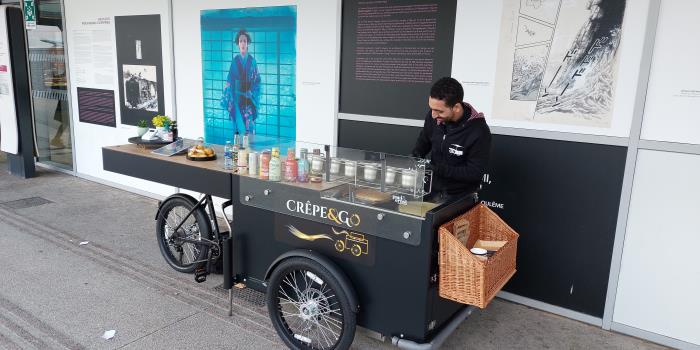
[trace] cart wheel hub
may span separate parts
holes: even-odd
[[[305,320],[310,320],[314,318],[319,315],[319,313],[318,304],[314,301],[310,301],[303,304],[300,309],[301,313],[300,314],[301,318]]]

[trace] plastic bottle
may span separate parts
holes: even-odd
[[[241,148],[238,153],[238,158],[237,165],[238,173],[244,175],[248,173],[248,153],[247,149],[243,148]]]
[[[241,147],[241,139],[240,135],[238,131],[236,131],[235,135],[234,133],[233,145],[236,146]]]
[[[308,150],[306,148],[302,148],[300,152],[300,157],[298,161],[298,170],[297,181],[304,183],[309,182],[309,168],[310,170],[309,162],[307,159],[308,154]]]
[[[226,141],[226,143],[224,149],[224,169],[227,170],[233,170],[233,148],[230,141]]]
[[[297,161],[295,157],[295,151],[293,148],[289,148],[287,152],[287,157],[285,162],[284,181],[289,182],[295,182],[297,178],[298,174],[298,165]]]
[[[272,150],[271,157],[269,165],[269,181],[274,181],[278,182],[281,181],[281,166],[280,153],[279,148],[273,146]]]
[[[269,180],[269,164],[271,159],[271,155],[269,151],[263,151],[260,156],[260,179],[265,180]]]
[[[248,149],[250,149],[250,138],[248,133],[246,132],[243,137],[242,140],[242,147]]]

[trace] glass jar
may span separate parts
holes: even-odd
[[[340,172],[341,163],[341,159],[337,158],[333,158],[331,161],[330,169],[330,173],[333,175],[338,175]]]
[[[416,178],[416,171],[412,169],[403,169],[401,173],[401,186],[404,188],[410,189],[414,189],[415,188]]]
[[[375,182],[377,179],[377,175],[379,171],[379,167],[378,164],[372,163],[364,163],[363,166],[364,170],[363,175],[363,179],[366,181],[371,182]]]
[[[396,177],[396,173],[397,169],[393,167],[388,167],[386,168],[385,179],[385,183],[388,185],[393,185]]]
[[[356,164],[358,164],[354,161],[348,160],[346,160],[344,166],[344,175],[347,177],[355,177],[356,173]]]

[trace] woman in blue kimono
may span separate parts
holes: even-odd
[[[229,117],[232,121],[234,125],[234,132],[255,134],[255,120],[257,119],[259,103],[260,89],[260,76],[255,59],[248,52],[248,47],[251,42],[250,35],[243,29],[238,31],[235,39],[239,49],[239,54],[235,55],[230,67],[224,91],[224,95],[222,101],[223,106],[229,113]]]

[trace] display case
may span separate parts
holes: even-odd
[[[361,206],[386,210],[394,213],[424,218],[427,211],[435,207],[438,203],[424,200],[431,193],[432,181],[432,173],[425,159],[375,152],[260,136],[256,136],[249,144],[238,150],[238,174],[255,179],[270,181],[270,174],[265,175],[261,174],[262,167],[267,172],[273,171],[265,164],[274,150],[279,154],[280,173],[278,182],[284,185],[320,191],[320,198]],[[242,157],[247,157],[246,161],[241,162]]]

